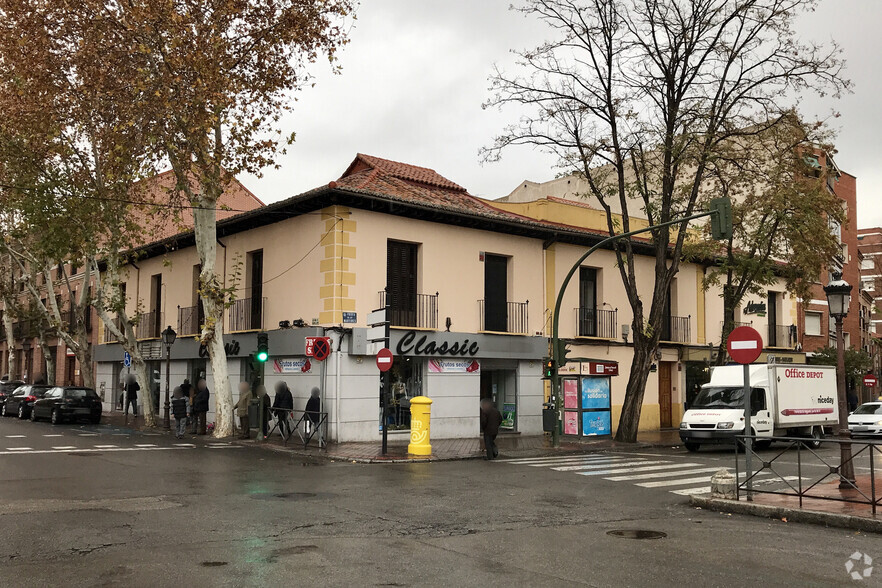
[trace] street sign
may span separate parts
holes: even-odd
[[[619,375],[618,367],[618,363],[614,361],[591,361],[587,362],[582,362],[582,373],[590,375],[600,375],[615,376]]]
[[[343,324],[350,323],[357,323],[357,312],[342,312]]]
[[[124,351],[124,357],[123,362],[125,367],[131,367],[132,361],[132,359],[130,353],[126,351],[125,353]]]
[[[876,387],[877,383],[877,378],[874,376],[869,374],[864,376],[863,380],[864,386],[868,388],[872,388]]]
[[[376,362],[378,369],[382,372],[386,372],[392,367],[393,363],[393,355],[391,351],[387,348],[382,348],[377,354],[376,358]]]
[[[372,326],[385,325],[387,321],[386,316],[386,308],[375,310],[369,313],[367,317],[367,325]]]
[[[727,350],[731,358],[736,362],[740,364],[750,364],[757,360],[763,349],[762,339],[759,333],[751,327],[745,326],[734,328],[730,334],[727,341]]]
[[[387,336],[386,332],[387,330],[386,326],[381,325],[379,326],[375,326],[367,329],[366,338],[367,342],[385,341]]]
[[[318,361],[324,361],[331,353],[330,337],[306,337],[305,352],[306,355],[314,358]]]

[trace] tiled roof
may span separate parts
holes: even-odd
[[[402,180],[440,188],[447,190],[457,191],[465,193],[466,189],[451,181],[431,169],[372,156],[359,153],[343,175],[345,177],[351,174],[360,172],[366,169]]]

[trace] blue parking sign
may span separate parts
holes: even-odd
[[[126,351],[125,353],[124,351],[124,357],[123,362],[125,367],[130,367],[132,362],[130,353]]]

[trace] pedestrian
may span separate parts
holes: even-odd
[[[320,414],[322,409],[321,405],[320,390],[318,387],[313,387],[311,391],[310,397],[306,403],[305,412],[306,417],[305,422],[307,430],[307,434],[311,434],[315,428],[320,424]]]
[[[140,390],[140,386],[137,381],[136,377],[134,375],[130,375],[126,381],[125,390],[126,399],[125,403],[124,414],[128,416],[129,407],[131,406],[133,416],[137,417],[137,409],[138,391]]]
[[[185,380],[185,382],[189,387],[190,409],[190,416],[189,420],[190,428],[190,432],[195,435],[197,432],[197,423],[195,415],[193,412],[193,407],[195,404],[195,398],[197,390],[197,387],[190,384],[188,380]]]
[[[176,429],[176,438],[182,439],[186,430],[189,400],[182,392],[181,387],[175,387],[173,394],[173,398],[171,402],[172,413],[175,419]]]
[[[854,389],[850,389],[847,393],[847,400],[848,410],[849,414],[853,412],[857,409],[859,402],[858,395]]]
[[[160,389],[160,385],[157,381],[154,386],[152,399],[153,403],[154,414],[159,414],[160,399],[161,393]]]
[[[253,397],[250,384],[245,381],[241,381],[238,386],[239,392],[239,399],[236,406],[237,413],[240,423],[240,439],[250,439],[250,432],[249,407]]]
[[[502,420],[502,415],[489,398],[485,398],[481,402],[480,424],[483,435],[486,453],[487,455],[486,459],[491,460],[497,458],[499,453],[495,443]]]
[[[286,382],[281,381],[276,383],[275,388],[275,396],[273,404],[273,409],[274,415],[279,421],[279,428],[281,433],[286,440],[291,433],[289,420],[293,406],[293,396]]]
[[[206,435],[206,423],[209,406],[210,393],[207,387],[207,383],[204,379],[200,379],[197,383],[197,389],[194,398],[194,403],[192,409],[197,425],[196,435]]]
[[[117,404],[117,408],[119,411],[123,411],[125,400],[125,380],[121,380],[119,384],[120,390]]]

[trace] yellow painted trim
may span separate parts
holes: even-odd
[[[698,344],[706,344],[706,337],[705,322],[706,318],[705,297],[705,293],[703,287],[704,278],[702,270],[700,273],[696,267],[696,284],[697,304],[696,317],[698,340]]]
[[[649,404],[643,403],[641,413],[638,425],[638,432],[647,431],[656,431],[660,430],[660,409],[658,404]],[[622,409],[622,405],[612,405],[611,417],[612,423],[612,431],[615,435],[619,421]]]
[[[556,299],[556,244],[551,244],[545,251],[545,273],[546,295],[546,301],[545,318],[548,319]],[[546,329],[546,335],[550,335],[550,321],[546,320],[545,322],[548,326]]]

